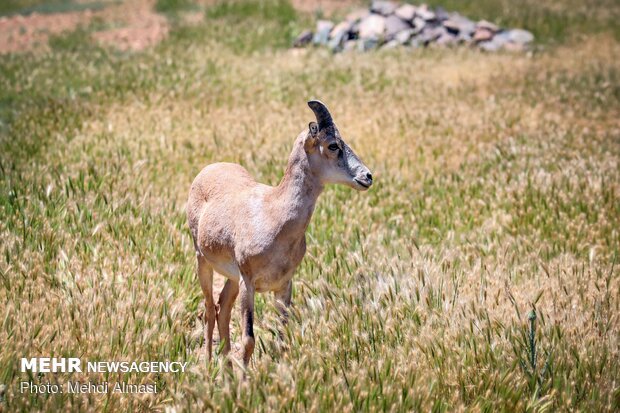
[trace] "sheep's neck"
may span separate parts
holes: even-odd
[[[276,189],[282,220],[282,227],[288,230],[298,231],[304,234],[310,220],[318,197],[323,190],[323,186],[319,179],[313,172],[311,168],[308,156],[304,149],[303,138],[296,140],[295,145],[291,153],[283,179]]]

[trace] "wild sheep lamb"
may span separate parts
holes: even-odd
[[[198,262],[197,274],[205,297],[206,317],[205,339],[207,355],[211,359],[213,330],[217,319],[219,334],[224,343],[223,351],[226,355],[231,349],[229,326],[232,308],[237,295],[241,292],[242,352],[244,364],[249,362],[255,346],[253,327],[255,292],[274,292],[281,314],[286,318],[291,301],[291,280],[305,253],[306,247],[305,233],[318,197],[327,183],[347,185],[357,190],[366,191],[372,184],[372,174],[342,138],[326,106],[320,101],[314,100],[307,103],[317,118],[296,138],[283,179],[278,186],[273,187],[256,182],[244,168],[237,164],[217,163],[206,166],[196,177],[191,186],[187,207],[187,214]],[[213,271],[227,277],[216,306],[213,296]]]

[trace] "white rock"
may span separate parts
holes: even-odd
[[[395,15],[391,15],[386,18],[385,23],[385,32],[386,38],[390,39],[394,37],[398,33],[404,30],[411,28],[411,26],[407,23]]]
[[[323,20],[319,20],[317,23],[317,29],[314,35],[313,42],[316,44],[325,44],[328,42],[330,33],[334,25],[331,21]]]
[[[416,7],[410,4],[404,4],[395,10],[394,14],[400,18],[406,21],[412,21],[415,16],[416,12]]]
[[[484,29],[488,30],[492,32],[496,32],[499,31],[499,27],[496,25],[492,23],[485,20],[481,20],[476,24],[477,28]]]
[[[416,16],[420,17],[426,21],[431,21],[435,19],[436,17],[435,13],[431,10],[429,9],[427,5],[423,5],[419,7],[418,7],[416,11]]]
[[[334,26],[330,33],[330,38],[338,37],[339,36],[343,33],[345,33],[349,31],[352,25],[349,21],[345,20]]]
[[[404,30],[400,32],[395,35],[394,40],[398,41],[400,45],[401,44],[406,44],[409,40],[413,34],[413,30],[411,29],[407,29],[409,30]]]
[[[511,42],[522,44],[526,44],[531,42],[535,39],[531,32],[521,29],[512,29],[507,32],[508,37]]]
[[[393,14],[398,7],[397,3],[390,1],[373,1],[370,10],[374,13],[380,14],[384,16],[389,16],[387,15]]]
[[[359,37],[363,39],[376,37],[377,38],[382,37],[385,30],[386,23],[385,22],[385,17],[377,14],[371,14],[360,22],[359,29]]]

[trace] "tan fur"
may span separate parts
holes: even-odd
[[[303,258],[306,248],[305,233],[315,207],[317,199],[326,183],[342,183],[359,190],[366,190],[373,182],[368,170],[341,138],[335,124],[319,120],[322,130],[314,122],[296,138],[282,182],[274,188],[257,182],[239,164],[217,163],[206,166],[197,176],[191,186],[187,207],[188,220],[198,259],[198,275],[205,298],[207,328],[205,332],[208,356],[211,357],[211,343],[214,325],[217,319],[220,338],[225,340],[224,353],[230,350],[229,324],[231,311],[237,294],[241,295],[243,361],[248,364],[254,347],[253,322],[254,292],[275,292],[283,316],[291,302],[291,280],[295,270]],[[228,278],[217,307],[214,303],[212,287],[213,269]],[[339,150],[335,152],[333,144],[338,145]]]

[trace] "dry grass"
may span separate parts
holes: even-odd
[[[279,48],[249,52],[230,39],[220,40],[213,33],[228,33],[212,16],[203,26],[176,29],[171,38],[154,50],[128,58],[97,50],[59,51],[54,55],[3,60],[2,141],[0,192],[1,273],[0,383],[7,385],[0,408],[10,410],[142,410],[391,411],[472,411],[557,410],[614,411],[620,407],[620,282],[617,262],[620,243],[620,139],[619,42],[605,33],[532,55],[484,54],[467,50],[396,51],[332,56],[318,49],[299,55]],[[257,303],[257,350],[245,381],[222,369],[221,357],[208,367],[202,358],[201,292],[194,274],[194,260],[183,207],[191,180],[203,165],[218,160],[240,162],[263,182],[278,183],[294,136],[312,119],[304,101],[317,96],[329,105],[343,134],[374,172],[377,186],[363,195],[344,188],[328,188],[321,198],[308,233],[308,254],[296,275],[293,314],[283,340],[277,338],[278,323],[270,296],[260,296]],[[189,360],[193,370],[183,375],[118,375],[108,379],[158,383],[157,395],[38,396],[18,393],[19,357],[36,355],[78,356],[86,360]],[[36,381],[101,380],[105,377],[55,374],[32,378]],[[536,309],[535,344],[530,343],[528,313]],[[267,13],[260,15],[267,30],[280,30]],[[83,69],[71,78],[61,75],[67,64]],[[34,59],[40,72],[30,70],[21,59]],[[531,348],[538,350],[536,369],[531,369]],[[51,91],[42,78],[57,74]],[[233,316],[234,337],[239,317]]]

